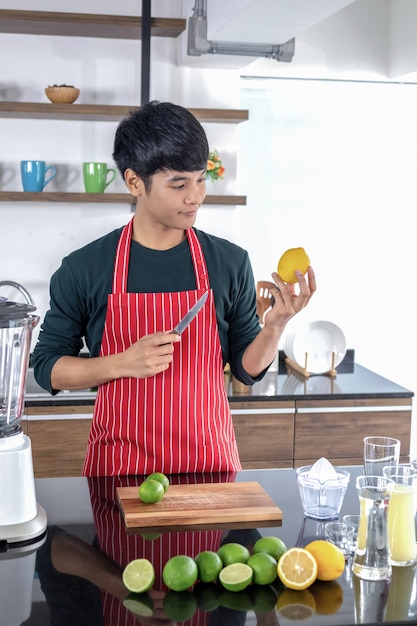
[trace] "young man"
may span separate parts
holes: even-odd
[[[288,320],[307,304],[315,290],[314,273],[309,267],[308,279],[299,272],[299,293],[273,273],[277,288],[270,291],[276,301],[261,330],[256,312],[256,295],[253,276],[247,253],[241,247],[193,228],[197,214],[206,194],[205,176],[209,149],[205,132],[194,116],[184,108],[170,103],[150,102],[121,121],[116,132],[113,157],[130,193],[137,198],[135,215],[127,225],[69,255],[52,277],[50,289],[51,300],[33,356],[36,380],[53,394],[62,389],[98,388],[84,471],[86,475],[146,474],[156,471],[172,473],[233,470],[241,469],[223,376],[224,364],[228,362],[235,377],[244,383],[251,384],[263,376],[276,355],[280,338]],[[209,294],[205,305],[181,336],[170,331],[206,290]],[[83,337],[90,352],[90,358],[79,358]]]

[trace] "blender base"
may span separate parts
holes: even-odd
[[[46,539],[47,525],[47,516],[46,512],[42,506],[37,503],[37,514],[33,519],[25,522],[7,525],[0,525],[0,554],[11,550],[14,552],[24,552],[29,550],[33,550],[35,543],[37,548],[41,546]]]

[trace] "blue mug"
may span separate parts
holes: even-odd
[[[23,188],[25,192],[41,192],[44,188],[56,175],[57,171],[55,166],[51,165],[46,165],[45,161],[33,160],[26,160],[20,162],[21,168],[21,176]],[[51,173],[48,179],[46,178],[46,174],[49,170]]]

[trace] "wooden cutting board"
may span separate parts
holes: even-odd
[[[230,529],[278,526],[282,525],[282,512],[257,481],[251,482],[209,483],[170,485],[164,497],[160,502],[153,504],[143,503],[138,496],[138,487],[117,487],[118,502],[124,519],[127,532],[152,531],[202,530],[223,528]]]

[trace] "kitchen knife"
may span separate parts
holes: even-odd
[[[208,291],[206,291],[197,301],[181,320],[174,328],[172,332],[180,335],[196,316],[201,309],[205,303],[208,295]]]

